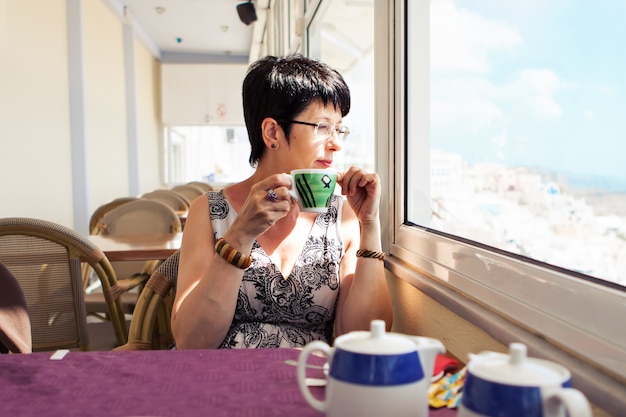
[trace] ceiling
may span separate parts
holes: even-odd
[[[202,62],[220,62],[247,61],[250,53],[255,25],[259,24],[260,20],[248,26],[241,21],[235,6],[246,1],[240,0],[118,0],[126,15],[135,25],[135,30],[148,39],[159,52],[163,62],[197,61]],[[257,6],[257,17],[265,12]]]
[[[265,29],[265,16],[271,0],[253,0],[258,20],[248,26],[241,21],[237,12],[237,5],[248,2],[244,0],[104,0],[133,24],[137,35],[148,43],[152,50],[165,63],[249,63],[251,57],[258,57],[262,36]],[[345,72],[372,50],[374,42],[374,0],[334,0],[327,3],[320,23],[321,37],[321,58],[338,70]]]

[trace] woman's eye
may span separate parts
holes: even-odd
[[[319,134],[322,135],[328,135],[328,134],[330,131],[331,127],[329,124],[323,123],[319,123],[317,129]]]

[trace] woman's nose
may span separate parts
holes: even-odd
[[[333,131],[333,132],[327,139],[327,148],[332,150],[334,151],[338,151],[342,149],[342,145],[338,135],[337,131]]]

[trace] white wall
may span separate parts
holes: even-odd
[[[162,69],[162,80],[161,84],[163,97],[162,116],[163,122],[168,125],[205,125],[228,126],[244,126],[244,120],[241,94],[243,81],[248,68],[248,64],[163,64]]]
[[[162,187],[162,161],[163,157],[162,146],[163,133],[160,121],[160,64],[138,40],[135,45],[136,58],[137,118],[138,127],[140,187],[142,191],[147,192]]]
[[[65,0],[0,0],[0,217],[23,216],[44,218],[69,226],[73,225],[70,148],[68,75]]]
[[[101,2],[84,1],[84,27],[86,118],[88,145],[88,167],[89,203],[92,208],[118,197],[128,196],[128,157],[127,150],[125,84],[124,67],[123,29],[120,23]]]
[[[72,195],[73,174],[71,156],[67,23],[66,0],[0,0],[0,162],[0,217],[19,216],[35,217],[53,221],[86,233],[88,224],[76,224],[75,218],[88,218],[96,207],[114,198],[129,195],[129,166],[127,152],[126,88],[122,21],[99,1],[82,0],[84,66],[86,146],[87,160],[87,195]],[[159,62],[137,41],[135,51],[137,123],[139,150],[139,180],[142,193],[160,187],[159,162],[160,124],[158,107],[159,97]],[[73,213],[72,198],[85,199],[88,213]]]

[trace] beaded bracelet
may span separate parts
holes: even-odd
[[[369,258],[373,258],[378,259],[382,261],[385,257],[385,253],[380,251],[375,251],[364,249],[359,249],[356,254],[357,257]]]
[[[241,269],[245,269],[249,267],[252,263],[252,256],[246,256],[232,247],[221,237],[217,242],[215,246],[215,251],[225,260],[229,263]]]

